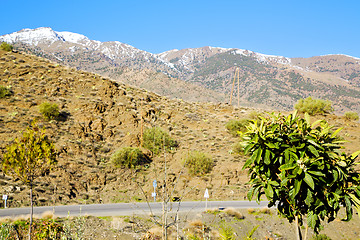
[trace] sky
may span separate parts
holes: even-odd
[[[345,54],[360,58],[360,1],[356,0],[289,0],[285,1],[269,0],[172,0],[119,0],[115,1],[105,0],[72,0],[50,1],[18,0],[14,1],[3,0],[2,7],[9,6],[6,10],[1,11],[0,18],[0,35],[11,33],[26,28],[50,27],[56,31],[68,31],[82,34],[93,40],[106,41],[118,41],[129,44],[139,49],[154,53],[158,53],[174,49],[193,48],[207,46],[245,49],[265,54],[289,57],[307,57],[330,54]]]

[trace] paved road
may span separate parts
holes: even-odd
[[[54,212],[56,216],[60,217],[84,215],[103,216],[129,216],[135,214],[150,214],[150,209],[147,203],[118,203],[116,204],[102,204],[80,205],[74,205],[39,207],[34,207],[34,214],[40,216],[45,212]],[[260,206],[256,202],[242,201],[210,201],[206,204],[208,209],[219,208],[227,208],[231,207],[236,208],[258,208],[267,206],[267,202],[261,202]],[[172,203],[169,207],[175,213],[180,203],[179,212],[199,212],[205,210],[205,201],[191,202]],[[30,208],[8,208],[0,210],[0,217],[26,215],[30,213]],[[160,213],[162,209],[162,203],[150,203],[150,206],[154,214]]]

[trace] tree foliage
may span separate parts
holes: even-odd
[[[6,148],[7,150],[3,157],[2,164],[2,169],[6,174],[9,173],[17,177],[26,184],[31,184],[35,178],[43,175],[49,171],[52,165],[56,163],[56,153],[54,145],[49,139],[45,133],[45,129],[40,129],[34,121],[30,127],[28,127],[21,138],[16,138],[14,142]]]
[[[316,99],[311,98],[313,97],[309,97],[305,99],[301,99],[295,104],[294,108],[300,112],[307,113],[311,115],[329,113],[333,111],[332,102],[328,100]]]
[[[2,169],[5,174],[10,174],[20,179],[22,182],[30,187],[30,199],[31,207],[29,229],[29,239],[31,239],[33,208],[33,200],[32,195],[33,183],[36,178],[44,175],[49,172],[52,165],[56,163],[56,152],[54,146],[45,133],[45,129],[40,129],[33,121],[31,127],[28,127],[21,138],[16,138],[14,142],[7,147],[1,163]]]
[[[334,130],[325,120],[319,120],[311,124],[309,115],[305,113],[305,118],[299,118],[296,112],[288,116],[276,115],[272,114],[270,117],[252,121],[248,126],[247,132],[242,134],[242,142],[245,152],[249,157],[245,164],[243,169],[249,169],[251,188],[248,193],[248,200],[255,199],[259,201],[263,194],[269,201],[269,207],[277,206],[279,213],[291,222],[296,218],[302,226],[304,216],[307,216],[307,224],[317,232],[321,229],[321,221],[326,219],[330,222],[336,218],[341,206],[346,208],[346,220],[350,220],[352,216],[352,206],[356,206],[359,211],[360,204],[359,197],[360,197],[359,174],[353,169],[355,159],[360,152],[348,155],[341,151],[343,142],[337,135],[341,129]]]

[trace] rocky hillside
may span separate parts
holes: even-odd
[[[27,127],[32,120],[37,119],[38,123],[46,128],[47,133],[56,144],[59,163],[50,175],[37,180],[35,190],[35,205],[55,204],[111,202],[145,200],[140,185],[149,199],[153,190],[152,182],[155,178],[158,182],[159,197],[164,187],[164,160],[168,162],[168,186],[177,183],[174,195],[181,196],[184,190],[191,190],[184,199],[200,200],[206,187],[210,190],[210,199],[243,199],[247,190],[247,174],[241,170],[244,159],[232,153],[233,145],[237,142],[237,138],[228,133],[224,126],[230,119],[247,118],[255,109],[237,108],[224,104],[200,103],[191,103],[180,100],[171,100],[153,93],[123,84],[98,75],[62,66],[54,62],[19,52],[5,52],[0,50],[0,73],[1,85],[12,89],[14,95],[0,99],[0,141],[1,153]],[[111,155],[119,148],[127,146],[140,146],[141,129],[158,126],[169,132],[172,137],[178,141],[180,148],[166,156],[153,157],[151,163],[144,169],[135,171],[115,168],[109,160]],[[211,173],[201,177],[193,177],[182,166],[184,157],[191,150],[202,151],[212,156],[215,166]],[[28,188],[19,181],[8,176],[0,175],[0,192],[10,195],[10,206],[28,205]],[[329,115],[327,119],[337,126],[344,126],[344,137],[351,141],[346,145],[350,152],[358,149],[360,136],[359,124],[346,122],[341,118]],[[39,112],[39,105],[44,102],[58,103],[62,118],[58,121],[44,121]]]
[[[160,126],[171,134],[180,144],[179,149],[166,157],[169,169],[169,184],[175,181],[182,168],[182,158],[190,150],[197,150],[209,153],[216,162],[215,170],[205,177],[193,178],[185,171],[177,186],[176,195],[180,195],[183,188],[195,187],[185,198],[200,199],[205,188],[214,189],[212,199],[232,198],[237,199],[244,195],[245,189],[246,175],[242,172],[239,158],[231,153],[232,146],[237,140],[225,130],[224,125],[229,119],[246,115],[248,111],[238,109],[225,105],[190,103],[179,100],[172,100],[147,91],[134,88],[94,74],[59,65],[44,59],[22,53],[0,51],[0,69],[1,85],[9,87],[14,91],[12,97],[0,99],[0,144],[2,152],[29,124],[34,119],[38,119],[38,123],[46,128],[47,133],[55,143],[59,153],[58,157],[59,163],[49,176],[40,179],[36,182],[35,193],[36,205],[50,204],[89,203],[129,201],[144,199],[138,184],[143,187],[149,198],[152,190],[152,180],[157,179],[161,187],[163,183],[163,156],[155,157],[147,169],[135,172],[130,170],[115,168],[109,161],[110,156],[118,149],[125,146],[140,146],[141,127]],[[28,204],[28,188],[19,181],[8,176],[1,175],[0,191],[10,196],[10,206],[19,206]],[[62,120],[46,122],[39,113],[39,105],[44,102],[59,104]]]
[[[54,31],[50,28],[39,28],[37,29],[26,29],[8,35],[0,36],[0,41],[5,41],[15,44],[16,48],[44,57],[53,61],[87,71],[93,72],[167,96],[174,98],[197,101],[228,102],[234,73],[236,68],[240,68],[240,101],[242,106],[261,106],[273,109],[284,110],[291,110],[298,99],[310,96],[318,98],[333,100],[336,113],[342,113],[350,110],[360,112],[360,88],[359,84],[360,64],[359,59],[343,55],[332,55],[309,58],[290,58],[262,54],[247,50],[226,48],[206,47],[191,49],[173,50],[158,54],[153,54],[119,42],[102,42],[91,40],[81,34]]]

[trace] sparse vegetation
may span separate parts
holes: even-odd
[[[313,97],[307,97],[309,98],[297,100],[299,101],[294,106],[295,109],[302,113],[307,113],[310,115],[322,114],[329,113],[333,111],[332,102],[328,100],[316,99],[311,98]]]
[[[227,122],[225,126],[228,131],[234,136],[236,136],[239,131],[245,131],[246,129],[247,124],[248,126],[249,120],[247,119],[232,119]]]
[[[135,168],[149,161],[148,160],[147,158],[139,148],[128,147],[124,147],[115,152],[111,157],[111,161],[116,167]]]
[[[153,127],[145,130],[143,136],[143,147],[144,147],[150,150],[154,155],[158,155],[162,150],[169,151],[177,147],[178,147],[178,142],[173,139],[169,136],[169,134],[159,127]]]
[[[224,211],[224,213],[228,215],[229,216],[233,217],[240,220],[240,219],[244,219],[244,217],[240,212],[233,208],[226,208]]]
[[[348,111],[350,112],[345,112],[344,116],[346,120],[353,121],[357,121],[359,120],[359,116],[357,112],[356,112]]]
[[[231,226],[224,223],[223,223],[221,227],[220,225],[219,231],[220,235],[220,239],[223,240],[236,240],[236,236],[234,230]]]
[[[10,88],[2,86],[0,86],[0,98],[3,98],[8,97],[12,95],[12,90],[11,92]]]
[[[211,157],[204,153],[199,151],[192,151],[187,154],[184,159],[184,162],[189,171],[192,175],[201,176],[210,172],[211,172],[214,163]]]
[[[13,50],[13,46],[5,42],[2,42],[0,46],[0,49],[6,51],[12,51]]]
[[[332,239],[325,234],[319,234],[314,236],[313,235],[312,240],[330,240]]]
[[[57,104],[55,103],[44,102],[39,106],[39,110],[40,112],[46,120],[54,120],[58,118],[59,114],[59,108]]]

